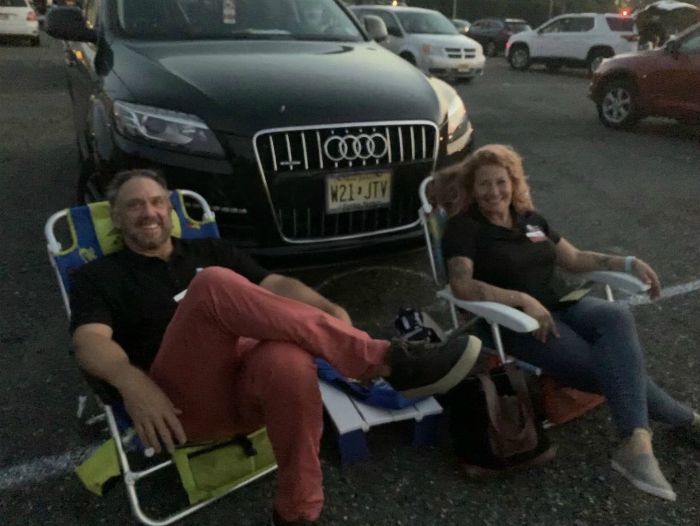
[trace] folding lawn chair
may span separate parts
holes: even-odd
[[[170,524],[275,470],[277,466],[264,428],[244,437],[237,437],[229,441],[178,448],[169,460],[152,463],[146,469],[134,470],[130,464],[128,450],[138,449],[142,456],[149,456],[130,429],[131,423],[115,391],[105,384],[88,378],[89,383],[94,387],[108,425],[132,510],[137,519],[144,524],[158,526]],[[85,263],[116,251],[122,247],[122,239],[111,223],[109,203],[99,202],[60,211],[52,215],[45,224],[45,233],[49,258],[57,276],[66,311],[70,317],[70,272]],[[189,506],[165,518],[157,519],[146,514],[140,502],[137,485],[139,481],[174,464],[177,469],[190,501]],[[184,239],[203,238],[218,238],[219,234],[213,213],[204,198],[195,192],[184,190],[171,191],[173,235]],[[64,249],[57,238],[57,229],[66,221],[71,245]],[[189,216],[185,206],[185,199],[192,200],[203,212],[199,221]],[[213,464],[225,464],[228,472],[222,479],[222,474],[211,469]],[[201,469],[210,469],[210,473],[202,479]],[[212,457],[222,451],[224,456]]]
[[[451,315],[453,330],[459,327],[458,308],[467,311],[485,320],[490,326],[496,350],[502,362],[507,360],[500,333],[501,326],[517,332],[532,332],[540,326],[535,319],[515,308],[495,302],[485,301],[466,301],[458,299],[453,295],[449,284],[441,247],[442,236],[447,223],[447,214],[440,206],[434,206],[428,196],[428,188],[434,179],[433,175],[423,180],[419,188],[420,205],[419,216],[423,228],[434,281],[439,288],[436,295],[448,303]],[[638,294],[648,290],[649,286],[643,283],[637,278],[627,273],[608,271],[598,271],[578,274],[579,277],[588,282],[604,284],[606,299],[614,302],[612,288],[630,294]],[[539,375],[541,371],[536,367],[518,360],[518,365],[522,368]]]

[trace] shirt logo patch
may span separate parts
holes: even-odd
[[[526,235],[530,241],[534,243],[544,241],[548,238],[546,236],[539,226],[529,225],[529,223],[526,227]]]

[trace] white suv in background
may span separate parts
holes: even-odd
[[[387,27],[388,37],[380,44],[416,66],[425,73],[439,77],[458,78],[468,80],[483,73],[485,59],[481,44],[459,32],[448,18],[435,10],[411,7],[375,6],[351,6],[352,12],[360,19],[368,14],[380,17]]]
[[[40,42],[38,22],[38,18],[34,9],[28,0],[0,0],[0,36],[24,37],[30,42],[32,46],[39,46]]]
[[[619,54],[637,51],[638,38],[634,18],[613,14],[582,13],[561,15],[550,20],[534,30],[526,31],[512,35],[506,45],[506,52],[510,65],[516,70],[525,70],[533,63],[543,63],[550,70],[556,71],[563,66],[588,68],[592,74],[603,59]]]

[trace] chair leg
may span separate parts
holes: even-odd
[[[414,430],[413,445],[415,447],[430,447],[435,445],[436,441],[439,417],[441,415],[430,415],[423,417],[420,421],[416,421]]]
[[[339,434],[338,441],[342,464],[347,465],[370,458],[365,435],[364,430],[356,430],[343,434]]]

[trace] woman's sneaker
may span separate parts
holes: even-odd
[[[385,379],[406,398],[420,398],[447,392],[464,379],[471,370],[479,354],[481,347],[481,341],[473,336],[469,336],[466,345],[463,339],[454,339],[445,343],[434,343],[427,341],[410,341],[399,338],[392,340],[392,344],[388,352],[388,364],[391,368],[391,375]]]
[[[634,454],[622,447],[613,452],[611,462],[613,469],[617,471],[630,481],[635,487],[647,493],[667,500],[676,501],[676,494],[667,480],[661,471],[657,461],[653,454]]]

